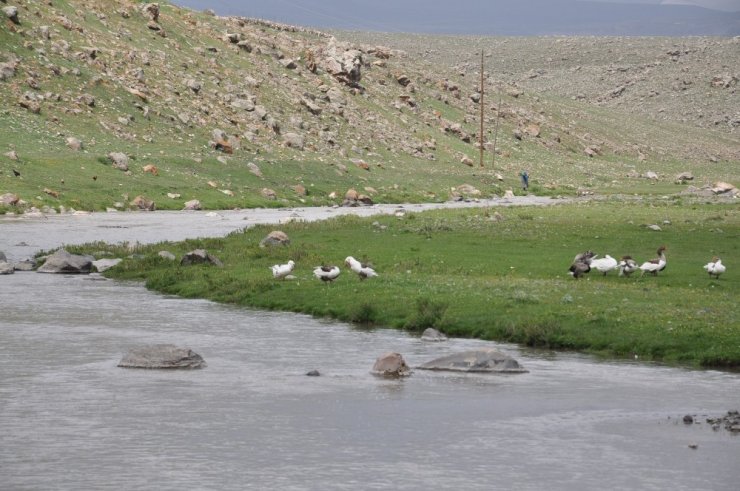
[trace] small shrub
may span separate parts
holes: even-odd
[[[448,307],[447,303],[432,300],[425,297],[416,298],[416,309],[404,326],[405,330],[420,331],[430,327],[434,328],[439,327],[446,312]]]
[[[355,306],[349,311],[347,320],[354,323],[363,324],[370,324],[374,323],[377,316],[377,312],[375,308],[371,303],[364,302]]]

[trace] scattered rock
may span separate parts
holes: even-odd
[[[715,182],[712,187],[711,190],[714,194],[719,195],[731,195],[735,196],[738,195],[738,189],[733,185],[729,183],[725,182]]]
[[[288,235],[281,231],[272,231],[264,238],[260,242],[259,246],[263,248],[265,247],[282,246],[287,246],[291,243]]]
[[[654,180],[658,180],[659,178],[659,177],[656,172],[651,171],[649,171],[645,173],[644,177],[647,179]]]
[[[694,177],[692,173],[690,172],[683,172],[677,176],[675,180],[676,184],[684,184],[689,181],[693,181]]]
[[[202,206],[200,201],[196,199],[192,199],[194,200],[187,201],[184,205],[183,211],[184,210],[201,210]]]
[[[109,258],[99,259],[100,260],[93,261],[93,265],[98,272],[103,272],[114,267],[120,263],[123,260],[119,258],[111,259]]]
[[[295,193],[299,196],[305,196],[307,195],[307,191],[305,187],[300,184],[296,184],[298,185],[291,186],[291,187]]]
[[[260,169],[257,165],[250,161],[247,165],[247,170],[248,168],[249,172],[258,177],[262,178],[264,176],[263,175]]]
[[[441,357],[417,367],[421,369],[472,372],[476,372],[517,373],[528,373],[516,360],[505,354],[491,348],[486,349],[473,350]]]
[[[7,275],[12,274],[16,271],[15,270],[14,266],[9,263],[4,261],[5,260],[0,260],[0,275]]]
[[[206,364],[202,357],[188,348],[181,348],[171,344],[158,344],[132,349],[119,362],[118,367],[129,368],[162,369],[193,369],[204,368]]]
[[[96,258],[86,255],[75,255],[71,254],[64,249],[60,249],[46,258],[46,262],[36,271],[40,273],[65,274],[89,274],[92,269],[93,262]]]
[[[66,145],[71,149],[77,151],[79,151],[83,149],[83,143],[78,139],[74,137],[68,137],[66,140]]]
[[[16,206],[19,203],[20,199],[18,196],[12,193],[7,193],[0,196],[0,204],[12,206]]]
[[[20,21],[18,17],[18,11],[17,7],[13,6],[9,6],[2,9],[3,14],[13,23],[19,25]]]
[[[263,188],[261,191],[261,195],[265,198],[272,200],[278,199],[277,198],[277,193],[273,190],[269,188]]]
[[[112,152],[108,154],[108,157],[112,162],[113,167],[122,171],[128,171],[129,169],[128,162],[129,164],[129,159],[127,155],[123,153],[119,152]]]
[[[411,373],[410,369],[400,353],[392,352],[388,352],[377,358],[372,368],[371,373],[378,376],[393,378],[409,376]]]
[[[37,265],[36,261],[32,258],[26,258],[14,264],[14,269],[17,271],[25,271],[23,272],[33,271]]]
[[[156,210],[156,206],[154,201],[144,197],[140,195],[135,198],[130,203],[131,206],[139,210],[154,211]]]
[[[315,370],[311,370],[305,374],[307,375],[305,376],[316,377],[321,376],[319,371],[314,369]]]
[[[661,227],[659,225],[655,224],[649,224],[651,225],[647,225],[647,227],[649,230],[656,231],[662,231]]]
[[[289,132],[284,134],[283,137],[284,142],[288,147],[297,149],[302,150],[304,149],[304,140],[303,136],[296,133]]]
[[[158,256],[164,259],[171,260],[173,261],[176,260],[176,256],[170,252],[168,251],[158,251]]]
[[[692,424],[694,423],[694,419],[692,415],[691,415],[688,414],[683,417],[683,422],[686,424]]]
[[[207,264],[214,265],[220,267],[224,266],[220,260],[203,249],[196,249],[185,254],[179,263],[184,266],[199,264]]]

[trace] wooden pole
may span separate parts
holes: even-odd
[[[480,98],[479,102],[480,106],[480,133],[479,137],[480,153],[480,167],[483,168],[484,166],[484,144],[483,146],[484,138],[484,54],[482,49],[481,54],[480,77]]]
[[[497,137],[499,126],[501,105],[502,101],[501,89],[502,88],[498,87],[498,101],[496,115],[496,120],[494,132],[493,150],[492,163],[492,169],[495,169],[496,145],[497,143]]]

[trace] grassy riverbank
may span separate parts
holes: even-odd
[[[111,277],[145,280],[148,288],[161,292],[261,308],[302,312],[370,325],[389,326],[417,331],[432,325],[450,335],[509,341],[534,346],[703,366],[740,367],[740,326],[737,321],[737,302],[740,291],[736,262],[740,254],[740,208],[736,205],[690,205],[668,200],[657,203],[585,203],[544,208],[478,209],[433,212],[361,219],[349,216],[318,223],[290,223],[278,227],[292,238],[290,247],[261,249],[258,242],[275,227],[257,227],[219,239],[209,239],[136,247],[136,255],[108,273]],[[652,258],[661,244],[667,245],[668,268],[658,276],[618,277],[614,271],[605,277],[593,272],[585,279],[575,280],[566,274],[574,255],[587,249],[617,257],[628,253],[641,262]],[[194,248],[205,248],[224,262],[224,268],[204,266],[185,267],[157,256],[164,248],[179,256]],[[342,264],[348,254],[371,262],[380,276],[362,282]],[[312,268],[323,263],[340,265],[343,274],[332,284],[324,284],[312,276]],[[296,280],[280,281],[272,279],[270,265],[294,259]],[[714,254],[723,257],[729,271],[718,280],[710,279],[702,267]],[[109,249],[120,256],[131,253],[122,246]],[[661,232],[649,230],[647,224],[660,224]],[[100,244],[85,247],[88,252],[101,250]]]

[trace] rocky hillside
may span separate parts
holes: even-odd
[[[278,206],[301,203],[313,204],[443,200],[464,195],[486,196],[516,187],[518,171],[528,168],[536,193],[671,191],[677,173],[691,171],[700,185],[737,178],[740,147],[735,132],[738,120],[734,93],[737,82],[731,40],[716,40],[704,52],[730,51],[725,70],[681,61],[693,58],[693,51],[661,54],[663,64],[681,66],[677,89],[660,89],[656,100],[688,100],[698,86],[713,108],[701,128],[693,112],[682,122],[671,110],[652,110],[646,77],[656,67],[625,54],[596,66],[577,62],[577,53],[620,42],[570,38],[561,40],[564,54],[520,56],[518,50],[543,41],[522,39],[492,40],[506,47],[507,70],[488,70],[484,87],[484,167],[479,167],[480,74],[469,43],[440,37],[423,49],[400,38],[336,35],[246,18],[217,16],[160,3],[120,2],[0,0],[0,125],[0,210],[8,212],[19,204],[49,209],[93,209]],[[666,52],[664,44],[657,43],[648,54]],[[645,103],[633,103],[633,93],[645,94]],[[658,179],[643,179],[651,171]],[[680,40],[686,46],[700,41]]]

